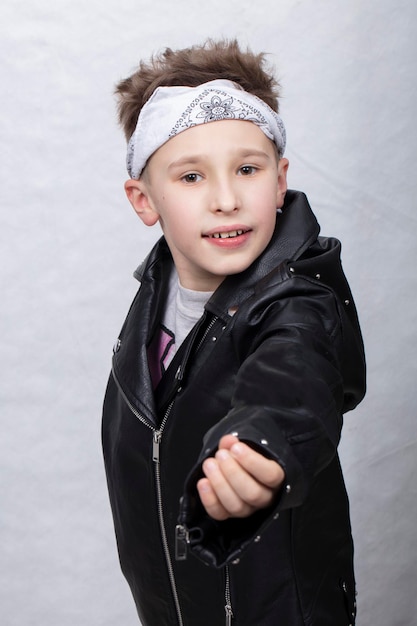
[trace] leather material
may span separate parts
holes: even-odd
[[[272,240],[266,250],[244,273],[227,277],[207,303],[204,316],[187,338],[167,371],[156,395],[152,393],[146,351],[162,307],[172,259],[163,237],[136,273],[142,283],[119,336],[103,411],[103,445],[107,478],[121,565],[132,591],[143,626],[215,626],[225,623],[225,578],[229,576],[234,626],[274,626],[278,623],[313,626],[346,626],[354,623],[354,595],[353,554],[348,503],[337,453],[344,413],[354,408],[365,394],[365,364],[362,340],[353,299],[341,266],[339,241],[319,237],[319,227],[303,193],[289,191]],[[232,433],[281,464],[286,473],[285,486],[272,506],[246,519],[216,522],[207,516],[198,500],[195,484],[201,475],[201,462],[215,451],[221,435]],[[178,522],[190,531],[189,559],[175,562],[175,527]],[[161,431],[158,463],[152,462],[153,437]],[[170,557],[167,565],[163,534]],[[230,307],[238,308],[234,316],[229,315]],[[163,518],[162,536],[158,519]]]

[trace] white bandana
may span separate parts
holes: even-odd
[[[243,90],[239,85],[228,80],[214,80],[195,87],[177,86],[160,87],[155,90],[140,112],[136,128],[128,144],[127,155],[127,169],[131,178],[138,179],[149,158],[154,152],[171,138],[189,128],[200,124],[227,119],[233,119],[253,122],[275,143],[281,156],[285,151],[286,135],[284,125],[279,115],[260,98]]]

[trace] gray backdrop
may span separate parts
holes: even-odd
[[[289,185],[306,191],[326,234],[338,235],[343,241],[344,263],[360,312],[369,364],[369,392],[363,405],[346,419],[341,451],[350,495],[355,538],[360,626],[408,626],[417,625],[416,562],[416,386],[416,131],[416,4],[414,0],[267,0],[251,3],[236,0],[203,2],[149,0],[5,0],[0,4],[1,52],[1,305],[0,622],[7,626],[133,626],[138,623],[129,591],[119,571],[100,449],[100,409],[111,357],[111,348],[137,286],[131,275],[160,232],[142,226],[123,196],[125,142],[116,124],[112,91],[115,82],[130,73],[140,58],[166,46],[183,47],[212,36],[237,36],[243,44],[269,52],[283,83],[282,113],[288,130]]]

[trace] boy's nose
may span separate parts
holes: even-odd
[[[237,194],[232,184],[224,182],[216,184],[212,197],[211,206],[212,211],[217,212],[230,213],[239,210],[240,206],[240,202]]]

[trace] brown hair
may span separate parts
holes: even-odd
[[[180,50],[174,51],[168,48],[163,52],[152,57],[148,63],[141,61],[137,70],[131,76],[117,83],[115,92],[118,98],[118,118],[128,141],[134,131],[140,111],[155,89],[160,86],[187,86],[194,87],[214,79],[229,79],[239,84],[247,91],[261,98],[273,109],[278,112],[279,85],[272,72],[266,69],[265,53],[254,54],[248,49],[242,52],[236,40],[228,40],[214,41],[209,39],[203,44]]]

